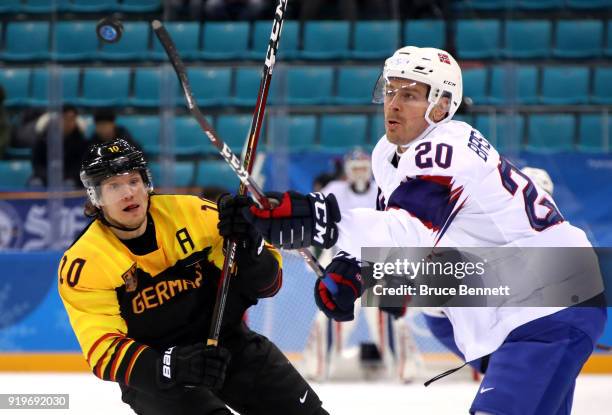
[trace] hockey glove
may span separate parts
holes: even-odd
[[[305,248],[311,246],[330,248],[335,244],[338,238],[338,231],[336,223],[340,221],[340,213],[337,202],[333,194],[325,196],[321,193],[316,192],[305,195],[295,192],[286,192],[282,194],[276,193],[265,194],[268,197],[276,200],[280,203],[272,209],[261,209],[256,206],[242,209],[246,220],[253,224],[268,242],[285,249],[292,249]]]
[[[228,193],[220,196],[217,201],[219,212],[219,221],[217,225],[219,233],[223,238],[233,239],[237,241],[239,250],[247,251],[250,257],[254,259],[261,254],[263,246],[263,238],[258,232],[256,228],[247,221],[242,213],[243,209],[255,205],[249,197],[238,195],[234,196]]]
[[[230,360],[230,354],[226,349],[218,347],[209,347],[202,344],[195,344],[188,346],[176,346],[168,348],[163,354],[160,360],[158,360],[158,385],[160,389],[167,390],[177,386],[190,388],[197,387],[205,387],[212,390],[218,390],[223,386],[227,366]]]
[[[349,321],[354,319],[354,303],[356,299],[360,297],[363,291],[363,284],[361,273],[360,262],[346,252],[340,251],[326,268],[324,278],[316,280],[314,292],[315,301],[319,309],[328,317],[338,321]]]

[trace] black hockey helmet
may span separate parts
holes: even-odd
[[[118,138],[102,144],[96,145],[92,145],[89,149],[81,165],[80,176],[81,180],[87,191],[90,201],[96,206],[100,206],[100,198],[99,187],[102,181],[113,176],[124,174],[134,171],[139,171],[149,193],[153,191],[152,177],[143,153],[124,139]]]

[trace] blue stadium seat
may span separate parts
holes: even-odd
[[[381,71],[379,67],[341,67],[339,71],[337,93],[333,101],[338,104],[368,104],[372,102],[372,91]]]
[[[194,97],[199,105],[205,106],[226,105],[231,102],[231,68],[226,68],[199,67],[197,68],[189,68],[187,71]],[[180,94],[180,102],[186,105],[183,94]]]
[[[556,26],[555,35],[555,46],[553,50],[555,56],[563,58],[582,58],[597,57],[602,54],[603,42],[603,23],[599,20],[573,20],[569,21],[558,21]]]
[[[484,68],[474,68],[470,69],[463,70],[463,97],[470,97],[476,105],[486,104],[488,100],[488,96],[486,91],[487,81],[487,70]]]
[[[512,5],[512,0],[461,0],[453,2],[454,7],[459,10],[502,10],[507,7]]]
[[[271,90],[270,99],[272,103],[277,103],[285,101],[291,105],[307,105],[326,104],[332,101],[333,72],[333,68],[329,67],[321,67],[303,66],[301,67],[292,67],[287,70],[287,74],[286,97],[280,96],[279,91],[282,86],[278,82],[271,85]]]
[[[71,0],[24,0],[24,3],[21,8],[21,12],[30,13],[51,13],[55,11],[65,11]]]
[[[149,24],[145,22],[123,22],[124,29],[122,38],[120,42],[112,43],[103,42],[102,47],[99,53],[100,58],[108,60],[138,60],[148,58],[149,54],[148,50],[149,36]]]
[[[567,7],[577,9],[589,9],[608,8],[612,7],[612,0],[566,0]]]
[[[536,104],[539,98],[537,92],[538,70],[536,66],[494,66],[491,70],[491,87],[488,102],[493,105],[510,104]]]
[[[551,9],[560,9],[564,7],[564,0],[518,0],[516,3],[519,8],[531,10],[532,9],[538,10]]]
[[[253,24],[252,43],[251,49],[247,52],[246,57],[252,59],[263,60],[265,56],[270,38],[272,26],[268,19],[263,21],[257,21]],[[299,26],[297,21],[285,21],[283,24],[277,57],[280,59],[292,59],[296,57],[298,53],[298,46]]]
[[[134,95],[129,101],[131,105],[143,107],[156,107],[162,105],[173,105],[185,103],[183,95],[178,89],[178,81],[173,70],[166,70],[166,68],[136,68],[134,78]]]
[[[612,145],[612,117],[601,114],[582,114],[579,118],[579,142],[578,147],[581,151],[592,152],[609,152]]]
[[[180,156],[190,156],[194,157],[206,152],[211,152],[214,148],[208,139],[204,134],[199,124],[195,118],[191,116],[181,116],[175,118],[174,126],[175,140],[175,153]],[[209,122],[211,121],[207,118]]]
[[[547,67],[543,69],[542,91],[540,101],[545,104],[559,105],[572,104],[584,104],[588,102],[589,88],[589,71],[588,67],[574,66],[562,67]]]
[[[153,183],[155,187],[163,186],[168,186],[187,187],[193,184],[194,178],[194,163],[190,161],[177,161],[168,164],[167,172],[164,171],[162,163],[156,162],[150,162],[150,168],[153,178]],[[164,172],[168,176],[164,178]]]
[[[55,49],[52,54],[57,59],[61,61],[88,60],[96,57],[98,48],[98,39],[96,33],[96,22],[92,21],[62,21],[56,23],[54,27]]]
[[[498,114],[492,115],[477,115],[474,126],[499,152],[517,152],[521,149],[524,132],[525,121],[523,117],[516,114],[512,115]]]
[[[311,149],[315,146],[316,130],[316,115],[293,115],[289,116],[272,116],[269,122],[267,146],[272,150],[285,144],[289,151],[297,152]],[[278,137],[274,135],[278,133]]]
[[[19,12],[21,9],[21,0],[4,0],[0,5],[0,13],[12,13]]]
[[[11,22],[6,25],[5,44],[5,48],[0,57],[9,60],[43,60],[49,58],[49,46],[50,42],[49,29],[49,22]]]
[[[37,106],[48,106],[51,92],[49,89],[50,74],[47,68],[36,68],[32,70],[31,95],[28,101],[28,105]],[[61,67],[59,70],[59,76],[61,80],[61,97],[62,103],[68,103],[73,104],[77,102],[78,98],[78,93],[80,69],[76,68]]]
[[[68,11],[83,13],[92,13],[113,11],[119,9],[119,4],[118,0],[71,0],[71,2],[66,5],[65,8]]]
[[[199,56],[205,59],[236,59],[248,56],[249,26],[249,22],[210,22],[203,24],[202,37],[202,50]]]
[[[149,157],[157,155],[159,151],[160,123],[160,119],[158,115],[139,115],[137,116],[119,116],[116,121],[117,125],[125,127],[130,133],[136,142]]]
[[[591,100],[593,103],[611,105],[612,103],[612,67],[600,67],[595,69],[593,84],[592,96]]]
[[[120,10],[126,12],[140,13],[145,12],[152,12],[157,11],[161,9],[162,1],[160,0],[123,0],[120,4]]]
[[[457,24],[456,43],[458,56],[463,59],[497,58],[500,48],[500,24],[499,20],[483,19],[481,20],[459,20]]]
[[[464,122],[469,124],[472,125],[473,119],[472,121],[472,116],[469,114],[455,114],[452,119],[452,120],[457,121]]]
[[[89,68],[84,70],[82,96],[78,101],[79,105],[90,106],[122,106],[127,104],[128,100],[130,73],[130,69],[126,68]]]
[[[539,152],[571,151],[575,148],[574,147],[575,121],[573,115],[565,114],[543,114],[538,115],[531,115],[529,121],[528,144],[527,149]]]
[[[380,138],[386,133],[385,129],[384,120],[384,116],[381,112],[370,116],[370,120],[369,139],[368,141],[372,143],[377,143]]]
[[[607,24],[607,31],[606,29],[607,35],[607,39],[605,47],[605,54],[608,58],[612,56],[612,20],[609,20]]]
[[[26,105],[28,99],[31,70],[28,68],[20,68],[12,69],[4,68],[0,70],[0,84],[4,88],[6,97],[5,104],[9,106]]]
[[[404,39],[403,44],[421,47],[432,47],[441,49],[445,49],[445,22],[442,20],[430,20],[425,19],[421,20],[409,20],[404,23]]]
[[[510,58],[546,58],[550,55],[552,27],[551,22],[546,20],[508,20],[505,25],[505,46],[503,50],[504,56]]]
[[[348,56],[349,43],[350,23],[347,21],[311,21],[304,24],[303,43],[303,49],[300,54],[301,57],[307,59],[342,59]]]
[[[242,106],[251,106],[255,104],[258,93],[262,75],[261,69],[257,67],[244,67],[235,70],[235,91],[231,99],[231,104]],[[271,87],[279,80],[273,77]]]
[[[196,171],[196,186],[215,186],[220,187],[229,191],[235,191],[238,187],[240,183],[236,175],[226,162],[222,160],[208,160],[199,162]]]
[[[232,115],[222,115],[218,117],[216,125],[216,130],[222,140],[229,145],[232,150],[239,155],[245,142],[251,124],[252,118],[251,114],[234,114]]]
[[[349,56],[358,59],[382,59],[392,55],[395,50],[399,47],[400,26],[398,21],[392,21],[387,20],[383,21],[360,21],[356,22],[353,33],[353,46]]]
[[[170,22],[163,24],[174,42],[178,52],[183,59],[194,59],[198,57],[200,52],[198,47],[200,28],[200,24],[197,22]],[[168,60],[167,56],[163,48],[156,35],[153,34],[153,50],[151,53],[151,57],[155,59]]]
[[[11,161],[0,160],[0,190],[21,190],[26,188],[28,179],[31,177],[32,173],[31,162],[23,160],[19,161],[15,160]]]
[[[346,150],[355,146],[366,146],[367,119],[367,115],[323,115],[321,119],[320,136],[320,148],[323,150],[329,150],[336,151],[341,149]]]

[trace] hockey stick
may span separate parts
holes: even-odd
[[[166,29],[160,21],[154,20],[151,24],[152,28],[166,52],[178,78],[184,93],[188,108],[199,124],[201,128],[211,142],[219,151],[221,155],[237,175],[241,182],[241,186],[243,186],[251,193],[251,197],[263,208],[270,209],[271,207],[270,201],[266,198],[263,192],[253,180],[249,173],[241,163],[239,159],[231,150],[228,145],[219,138],[200,110],[195,101],[189,82],[184,64],[177,51],[175,45]],[[298,251],[313,271],[321,278],[324,274],[324,270],[311,253],[306,249],[299,249]],[[219,305],[219,309],[216,314],[222,315],[225,307],[225,301],[223,298]],[[218,340],[218,334],[216,338],[208,339],[208,344],[216,345]],[[266,63],[273,62],[269,50],[266,59]],[[261,113],[258,117],[263,116],[263,107]],[[271,67],[269,71],[271,74]]]

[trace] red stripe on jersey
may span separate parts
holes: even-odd
[[[115,337],[124,337],[123,335],[115,333],[108,333],[98,338],[100,339],[96,340],[89,350],[87,358],[87,362],[89,365],[92,354],[102,341]]]
[[[117,351],[113,360],[110,372],[110,380],[112,381],[116,381],[116,373],[121,360],[120,357],[124,349],[133,343],[134,341],[130,339],[122,344]]]
[[[136,361],[139,356],[147,347],[146,345],[140,345],[137,349],[135,353],[133,355],[129,363],[125,376],[125,385],[129,385],[129,380],[131,373],[131,372]]]

